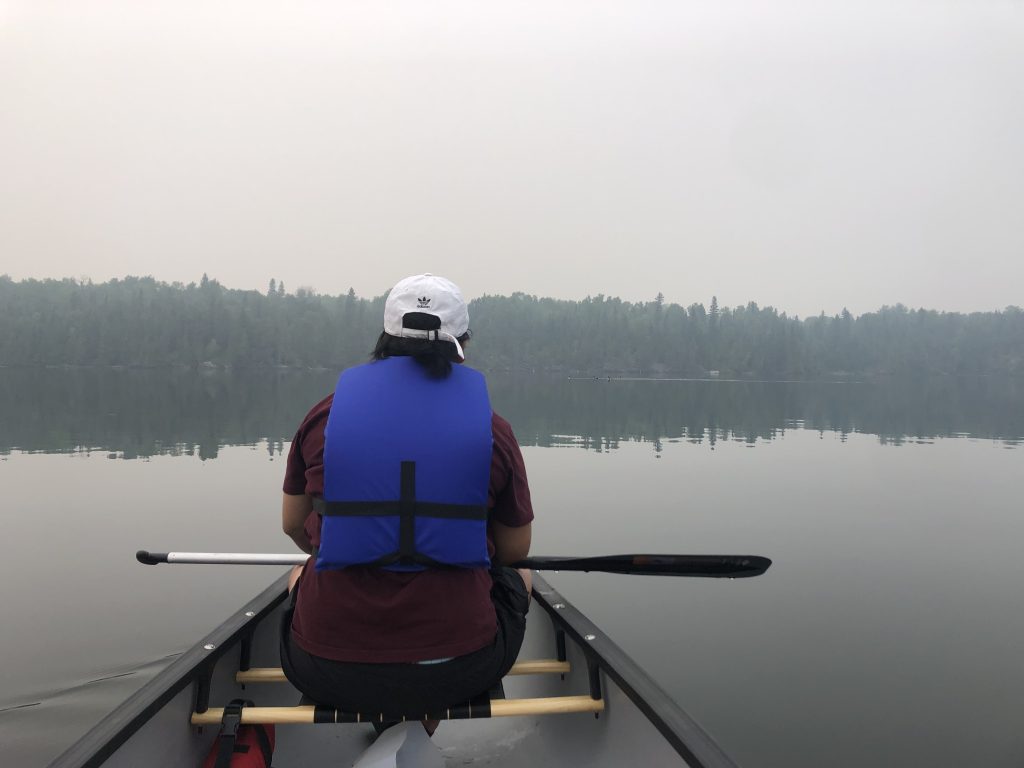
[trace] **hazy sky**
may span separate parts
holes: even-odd
[[[849,308],[856,313],[895,303],[963,311],[1024,304],[1024,8],[1023,0],[804,0],[450,2],[344,2],[0,0],[0,271],[15,278],[141,274],[189,282],[206,272],[230,287],[264,288],[271,277],[330,293],[380,294],[406,273],[431,271],[452,277],[468,296],[519,291],[570,299],[600,293],[645,301],[661,291],[672,302],[766,303],[799,315]]]

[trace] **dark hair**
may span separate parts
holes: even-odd
[[[382,332],[371,355],[372,359],[377,361],[391,357],[410,356],[420,365],[424,367],[429,376],[440,379],[449,376],[454,362],[461,362],[455,344],[449,341],[398,337]],[[457,339],[462,345],[472,337],[469,330]]]

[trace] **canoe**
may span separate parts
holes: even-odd
[[[714,740],[630,657],[536,572],[526,638],[516,666],[503,682],[504,696],[478,700],[434,714],[443,719],[430,747],[449,765],[484,765],[496,768],[574,764],[601,767],[631,765],[732,768],[736,766]],[[199,766],[216,739],[224,705],[237,698],[252,700],[256,706],[243,708],[242,722],[277,722],[274,768],[325,765],[350,766],[368,749],[375,733],[367,723],[378,713],[345,713],[326,707],[300,706],[300,693],[281,677],[278,647],[280,618],[287,594],[284,575],[150,681],[51,763],[51,768],[127,768],[131,766]]]

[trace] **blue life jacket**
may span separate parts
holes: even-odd
[[[393,357],[348,369],[340,375],[325,430],[323,499],[314,499],[314,508],[321,516],[321,539],[316,558],[316,570],[338,569],[353,565],[373,565],[401,571],[418,571],[430,566],[490,567],[487,545],[487,506],[492,450],[491,409],[484,375],[463,365],[454,365],[447,379],[432,378],[411,357]]]

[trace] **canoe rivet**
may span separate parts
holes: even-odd
[[[248,617],[253,617],[255,616],[255,612],[253,611],[246,611],[244,615]]]
[[[561,609],[565,608],[565,604],[563,603],[556,603],[551,606],[555,609]]]
[[[585,636],[584,634],[584,639],[588,641],[592,641],[596,639],[596,635],[592,634],[586,634]]]
[[[209,650],[214,650],[217,646],[213,644],[204,644],[204,649]]]

